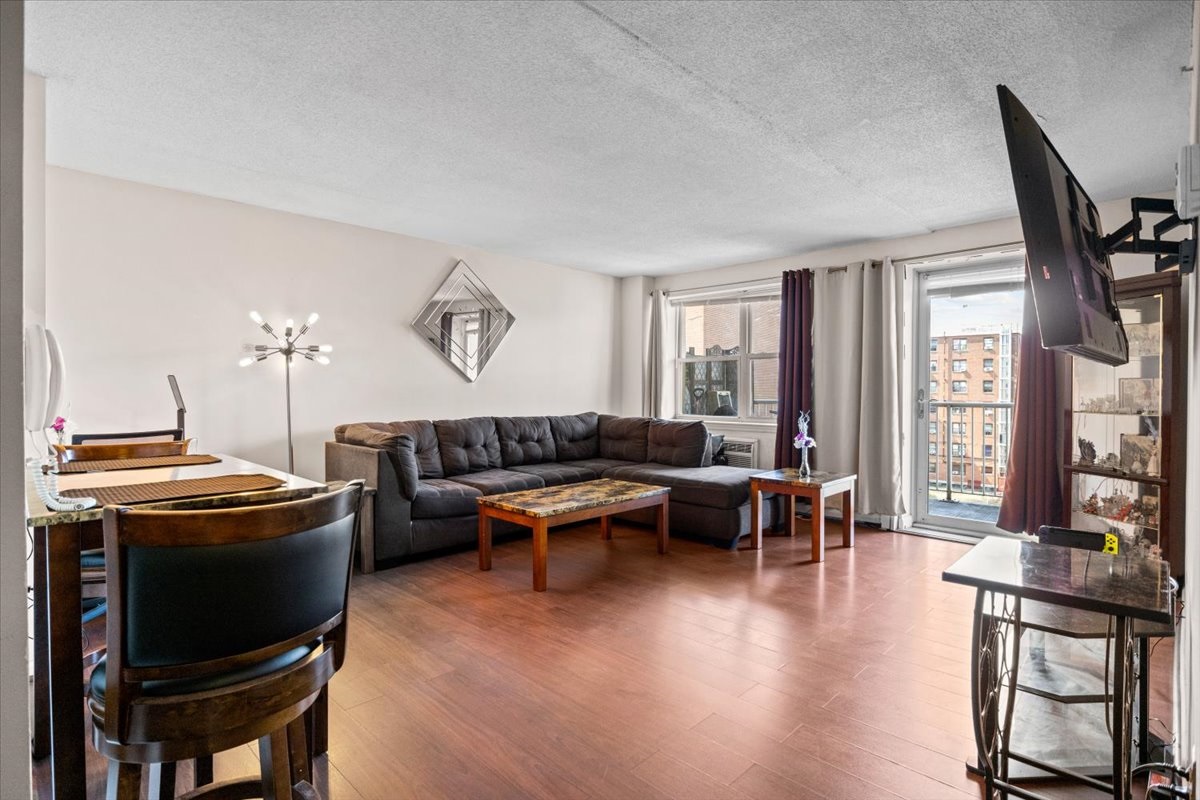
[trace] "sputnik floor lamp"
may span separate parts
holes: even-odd
[[[249,317],[268,335],[275,339],[275,345],[254,345],[255,355],[242,358],[239,362],[239,366],[248,366],[256,362],[263,361],[273,354],[283,355],[285,359],[285,385],[287,416],[288,462],[288,473],[294,474],[294,459],[292,437],[290,382],[290,368],[293,356],[300,355],[306,359],[324,365],[329,363],[329,358],[325,354],[332,351],[332,345],[319,345],[299,346],[297,343],[319,319],[319,315],[315,312],[309,315],[308,320],[294,333],[294,320],[288,319],[285,323],[285,329],[281,335],[272,328],[257,311],[251,311]]]

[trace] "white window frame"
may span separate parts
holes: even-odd
[[[952,359],[952,373],[967,373],[967,359]]]
[[[750,413],[753,407],[752,365],[754,361],[772,361],[778,364],[779,352],[759,353],[749,352],[751,337],[751,303],[769,301],[782,303],[782,296],[776,291],[724,297],[717,296],[691,299],[684,298],[676,301],[676,367],[674,376],[675,386],[675,417],[681,419],[698,419],[715,423],[730,422],[776,423],[778,413],[754,416]],[[736,362],[738,394],[736,416],[683,414],[683,376],[688,364],[695,363]],[[738,305],[739,325],[739,353],[735,355],[709,356],[702,355],[688,356],[685,352],[686,307],[706,304],[726,303]]]

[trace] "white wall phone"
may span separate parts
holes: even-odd
[[[24,404],[25,426],[30,433],[43,432],[53,424],[61,403],[64,369],[62,354],[56,339],[49,330],[38,324],[32,324],[25,328],[24,355],[25,378],[24,385]],[[38,495],[49,509],[56,511],[79,511],[94,507],[98,502],[93,498],[65,498],[58,494],[56,476],[46,474],[39,459],[32,458],[27,461]]]

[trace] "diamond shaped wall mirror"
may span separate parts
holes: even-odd
[[[512,315],[465,262],[460,260],[432,296],[412,324],[427,342],[470,382],[475,380],[515,321]]]

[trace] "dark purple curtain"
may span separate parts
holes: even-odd
[[[783,273],[782,282],[777,431],[774,462],[776,468],[800,466],[800,454],[791,444],[797,432],[796,421],[800,411],[812,411],[812,382],[813,276],[811,270],[794,270]],[[815,452],[810,452],[810,465],[815,463]]]
[[[1012,532],[1036,533],[1040,525],[1061,525],[1065,518],[1057,446],[1060,436],[1060,413],[1055,351],[1042,349],[1028,275],[1026,279],[1024,313],[1017,369],[1017,390],[1006,479],[997,526]]]

